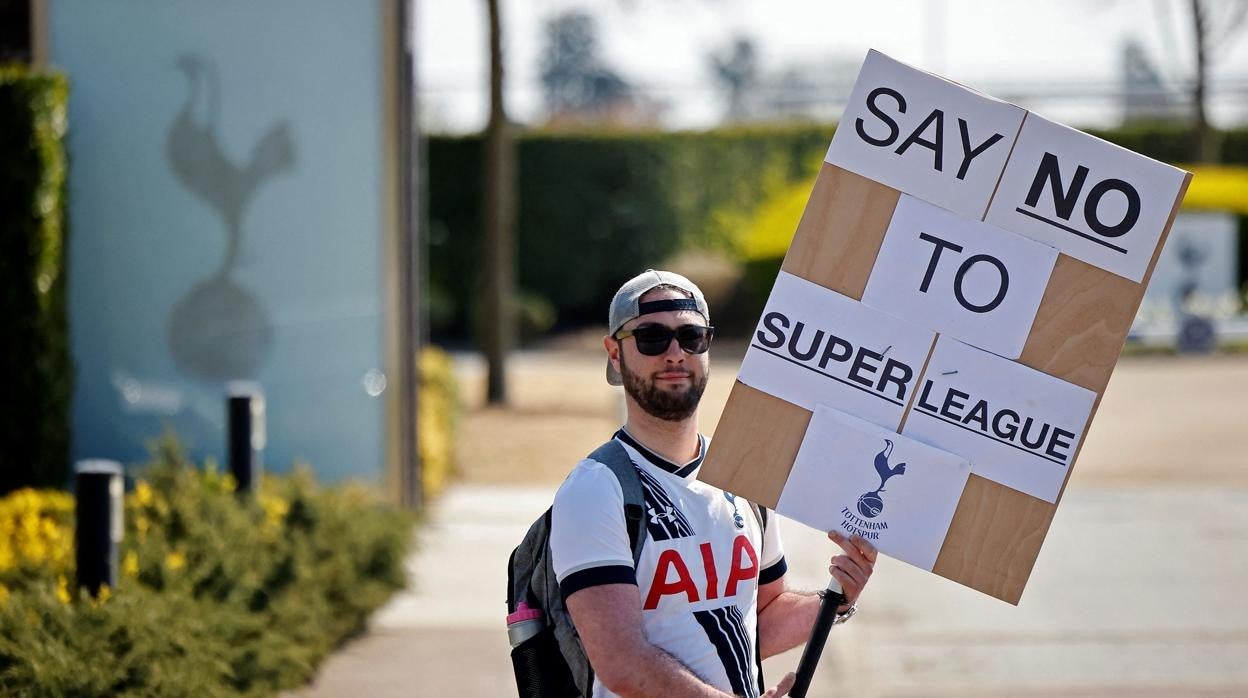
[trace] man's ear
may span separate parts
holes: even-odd
[[[619,372],[619,351],[620,347],[619,342],[609,335],[603,336],[603,346],[607,353],[609,360],[614,368]]]

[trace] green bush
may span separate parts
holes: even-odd
[[[0,494],[25,486],[61,486],[66,482],[69,453],[69,413],[73,374],[68,343],[65,273],[66,244],[65,223],[66,156],[63,141],[66,129],[68,85],[63,76],[29,74],[17,66],[0,67],[0,337],[0,381],[5,387],[0,393]]]
[[[403,560],[410,533],[411,519],[356,486],[319,489],[305,469],[285,477],[266,477],[255,497],[238,497],[229,477],[189,464],[174,442],[163,441],[152,464],[126,500],[126,528],[118,586],[97,600],[72,594],[72,556],[54,552],[66,539],[64,494],[15,492],[0,525],[48,534],[43,543],[14,529],[0,532],[17,543],[8,555],[9,568],[0,567],[0,693],[7,695],[266,695],[307,682],[317,665],[335,646],[364,628],[368,614],[404,584]]]

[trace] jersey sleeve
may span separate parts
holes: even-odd
[[[787,571],[787,564],[780,535],[777,517],[774,511],[766,510],[766,519],[764,527],[761,560],[761,570],[759,576],[759,585],[767,584],[782,578]]]
[[[584,461],[572,471],[557,493],[553,504],[550,536],[551,558],[555,574],[565,598],[582,589],[594,586],[619,583],[636,584],[635,570],[624,514],[623,494],[617,478],[608,467],[592,461]]]

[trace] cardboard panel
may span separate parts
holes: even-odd
[[[1019,362],[1099,393],[1103,392],[1119,356],[1126,336],[1143,295],[1144,286],[1066,255],[1061,255],[1056,264]]]
[[[703,481],[747,498],[756,503],[771,509],[776,507],[812,416],[811,412],[740,383],[735,382],[698,477]]]
[[[989,480],[972,475],[956,510],[933,572],[1012,604],[1018,604],[1073,469],[1072,464],[1055,502],[1051,504]],[[1085,436],[1095,418],[1102,398],[1099,394],[1083,429]],[[1079,445],[1071,462],[1076,464],[1086,438]],[[988,527],[999,526],[999,530],[989,531]]]
[[[861,297],[900,195],[898,191],[836,166],[824,163],[821,168],[796,233],[781,268],[785,271],[799,276],[856,300]]]
[[[1018,603],[1057,506],[972,474],[968,482],[932,572],[1013,604]]]
[[[1060,255],[1054,269],[1019,362],[1102,394],[1107,385],[1147,286],[1192,177],[1189,172],[1185,177],[1143,280],[1137,283],[1066,255]]]

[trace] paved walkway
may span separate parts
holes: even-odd
[[[890,559],[881,564],[854,623],[835,630],[811,695],[900,696],[965,695],[1244,695],[1248,690],[1248,554],[1248,490],[1142,488],[1133,490],[1070,492],[1063,501],[1022,603],[1016,608]],[[513,691],[503,621],[503,572],[510,548],[550,500],[551,488],[461,486],[446,494],[423,532],[420,546],[410,561],[414,584],[375,616],[372,633],[345,648],[328,662],[307,696],[510,695]],[[781,520],[795,583],[812,588],[823,584],[829,545],[821,535]],[[798,652],[767,660],[764,671],[774,678],[797,664]]]

